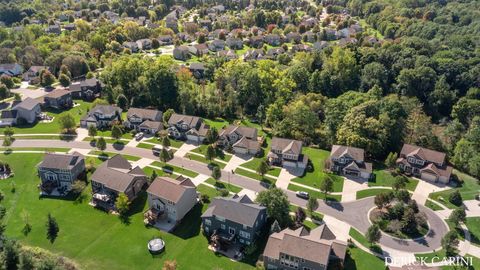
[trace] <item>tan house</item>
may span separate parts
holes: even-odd
[[[271,149],[267,156],[270,163],[276,165],[282,166],[287,169],[292,169],[299,170],[303,173],[306,168],[308,161],[308,157],[302,154],[303,141],[276,137],[273,137],[271,143]]]
[[[336,261],[342,266],[346,254],[347,244],[341,241],[337,240],[335,236],[327,226],[324,224],[310,231],[303,227],[293,230],[288,228],[276,233],[270,235],[263,254],[263,258],[265,269],[299,269],[322,270],[327,269],[330,262]]]
[[[369,179],[372,175],[372,163],[365,162],[365,153],[364,149],[354,147],[338,145],[333,145],[332,148],[329,159],[326,162],[326,166],[329,170],[338,174],[352,177],[356,177],[364,179]]]
[[[396,161],[397,165],[401,171],[408,175],[412,175],[428,182],[437,182],[445,184],[449,182],[453,168],[446,163],[446,154],[441,152],[409,144],[404,144],[397,160]]]
[[[256,128],[233,125],[227,127],[222,129],[219,134],[219,138],[218,142],[220,146],[227,147],[232,147],[234,153],[243,154],[250,154],[255,155],[260,151],[261,147],[261,140],[258,139],[258,132]]]
[[[184,218],[184,216],[197,204],[197,194],[196,187],[190,179],[180,176],[175,179],[167,177],[157,177],[152,183],[147,190],[149,210],[145,214],[145,222],[150,224],[164,223],[171,224],[171,226],[167,226],[167,231],[169,231]],[[160,227],[165,227],[160,224]]]
[[[168,134],[176,139],[185,139],[199,143],[203,142],[210,127],[203,122],[202,118],[194,116],[178,114],[174,113],[168,121]]]

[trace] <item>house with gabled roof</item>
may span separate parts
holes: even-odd
[[[219,238],[226,242],[232,243],[236,242],[242,245],[249,245],[255,242],[265,227],[267,220],[267,212],[265,207],[255,203],[246,195],[241,196],[235,195],[229,198],[219,197],[213,199],[208,208],[202,215],[202,227],[204,232],[210,239]]]
[[[71,185],[85,173],[85,159],[83,155],[77,152],[71,154],[46,153],[42,161],[38,166],[37,171],[41,181],[40,188],[43,194],[50,195],[66,196],[73,186]]]
[[[301,141],[290,139],[275,137],[273,137],[271,143],[271,149],[267,156],[267,158],[270,164],[282,166],[287,169],[291,169],[296,170],[302,174],[307,166],[308,161],[308,157],[302,154],[303,142]]]
[[[139,132],[143,132],[149,134],[155,134],[159,131],[163,129],[162,118],[163,115],[161,111],[157,110],[150,109],[134,108],[129,108],[126,115],[127,119],[124,122],[125,127],[130,129],[134,129]]]
[[[260,151],[261,147],[261,140],[258,140],[258,132],[256,128],[234,125],[230,125],[220,130],[219,135],[218,144],[225,148],[231,148],[235,154],[248,154],[255,155]]]
[[[327,168],[331,171],[341,175],[344,175],[348,177],[356,177],[364,179],[369,179],[372,175],[372,163],[365,162],[365,153],[364,149],[354,147],[338,145],[333,145],[332,148],[329,159],[327,161]]]
[[[450,180],[453,168],[446,163],[446,155],[445,153],[425,148],[409,144],[404,144],[396,163],[399,169],[407,175],[412,175],[428,182],[438,182],[446,185]]]
[[[72,95],[70,91],[63,89],[58,88],[58,89],[53,90],[43,97],[44,101],[44,106],[56,109],[60,109],[71,108],[73,105]]]
[[[173,113],[168,122],[168,129],[167,129],[169,136],[170,136],[176,139],[186,139],[195,142],[200,143],[204,141],[207,133],[210,127],[206,124],[203,121],[200,117],[193,116]]]
[[[169,177],[158,177],[152,182],[147,190],[148,200],[147,198],[149,209],[144,214],[146,224],[151,224],[162,229],[163,227],[168,231],[172,230],[198,202],[196,188],[193,182],[188,178],[181,176],[174,179]]]
[[[126,195],[130,201],[134,200],[146,185],[147,181],[147,177],[143,171],[139,166],[134,167],[121,155],[117,154],[100,165],[91,176],[92,190],[92,204],[97,207],[103,208],[109,210],[114,210],[116,198],[122,193]]]
[[[241,50],[243,47],[243,40],[241,38],[233,37],[228,37],[226,40],[226,44],[230,49],[235,50]]]
[[[182,45],[174,48],[173,53],[173,57],[177,60],[185,61],[189,59],[190,57],[190,51],[189,47]]]
[[[31,124],[36,122],[41,113],[41,104],[38,100],[30,98],[26,98],[26,99],[20,102],[14,102],[11,109],[2,111],[1,116],[0,126],[11,126],[15,125],[20,122],[21,123],[26,123]]]
[[[72,97],[77,99],[92,100],[100,96],[102,88],[102,84],[98,79],[94,78],[89,78],[91,79],[87,79],[75,82],[72,82],[68,88],[68,90],[72,93]]]
[[[89,111],[80,121],[81,127],[86,128],[90,126],[94,126],[98,128],[103,128],[112,126],[116,122],[121,122],[121,117],[122,111],[119,107],[111,105],[97,105]]]
[[[9,63],[5,64],[0,64],[0,75],[6,74],[5,75],[13,77],[21,75],[23,71],[23,67],[17,63]]]
[[[22,76],[23,80],[26,81],[30,81],[36,79],[40,76],[40,72],[43,70],[50,70],[50,68],[46,66],[31,66]]]
[[[335,236],[325,223],[315,228],[310,231],[303,226],[295,230],[288,228],[270,235],[267,244],[263,253],[263,260],[265,269],[283,269],[324,270],[328,268],[330,262],[335,262],[342,266],[345,259],[347,247],[347,243],[337,240]]]

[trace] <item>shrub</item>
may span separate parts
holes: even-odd
[[[462,205],[463,201],[462,197],[459,191],[457,190],[456,190],[450,194],[448,198],[449,202],[457,206],[458,206]]]

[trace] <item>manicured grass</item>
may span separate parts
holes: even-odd
[[[15,140],[52,140],[67,139],[71,138],[72,140],[76,137],[75,136],[67,137],[63,137],[59,135],[32,135],[18,136],[21,134],[18,134],[13,136]],[[2,134],[0,137],[3,139],[4,136]]]
[[[307,147],[303,148],[303,153],[308,156],[311,161],[313,167],[313,171],[309,172],[307,171],[304,176],[292,179],[292,181],[298,183],[309,186],[319,188],[321,184],[325,177],[329,176],[333,179],[334,183],[334,192],[341,192],[343,189],[343,177],[331,174],[324,173],[324,164],[330,153],[328,151]]]
[[[355,229],[356,228],[351,227],[349,232],[349,236],[356,240],[358,242],[365,247],[368,248],[374,252],[376,252],[380,254],[382,254],[382,250],[381,247],[375,244],[372,245],[365,237],[364,235]]]
[[[78,199],[39,198],[37,186],[39,181],[35,170],[26,168],[33,168],[42,158],[42,154],[13,154],[6,156],[0,154],[0,159],[9,163],[15,172],[15,176],[0,182],[0,188],[6,196],[3,202],[7,209],[7,213],[4,219],[6,226],[6,236],[16,239],[26,245],[37,246],[70,258],[78,263],[82,269],[126,269],[160,269],[165,260],[177,260],[178,269],[231,269],[238,270],[255,269],[254,265],[241,262],[234,262],[224,256],[218,256],[207,248],[208,244],[207,238],[200,232],[200,215],[209,206],[200,204],[192,210],[174,232],[166,233],[153,228],[146,228],[143,223],[143,212],[148,209],[145,192],[132,204],[131,213],[126,222],[122,222],[118,217],[93,208],[88,205],[91,194],[90,185]],[[45,225],[48,213],[55,217],[58,223],[60,231],[54,243],[50,243],[46,238]],[[166,248],[164,253],[158,256],[152,256],[146,248],[147,242],[154,237],[160,237],[166,242]],[[22,217],[27,212],[32,230],[27,236],[23,234],[22,229],[25,223]],[[16,193],[10,191],[12,182],[15,182]],[[195,263],[191,262],[195,257]]]
[[[214,181],[216,180],[212,178],[208,178],[205,182],[214,186],[219,189],[226,189],[231,192],[234,193],[239,193],[242,189],[242,188],[235,185],[233,185],[223,181]]]
[[[221,193],[220,190],[210,187],[204,184],[201,184],[197,186],[197,191],[201,193],[201,194],[205,194],[209,196],[210,202],[213,198],[217,197],[221,197]]]
[[[161,168],[166,171],[172,171],[175,173],[185,175],[185,176],[193,178],[199,175],[199,174],[193,171],[188,170],[177,166],[162,162],[158,161],[155,161],[150,165]]]
[[[57,110],[49,109],[46,111],[47,115],[54,117],[53,121],[49,123],[42,123],[30,124],[22,126],[13,127],[14,132],[17,134],[26,134],[28,133],[33,134],[50,133],[57,134],[61,133],[61,129],[59,123],[59,116],[69,113],[74,117],[76,123],[79,125],[81,117],[83,117],[92,104],[81,100],[76,100],[73,102],[80,104],[80,105],[65,111],[61,110]],[[0,128],[0,133],[3,134],[3,129],[5,128]]]
[[[368,183],[369,186],[379,186],[392,187],[392,186],[395,181],[395,177],[388,171],[383,169],[377,169],[373,171],[375,178],[374,180],[370,180]],[[408,181],[406,185],[406,189],[412,191],[414,191],[416,187],[418,184],[418,180],[410,178],[408,178]],[[374,167],[380,167],[383,165],[375,164]]]
[[[317,212],[313,212],[311,216],[308,210],[304,208],[305,212],[306,212],[307,216],[313,219],[319,220],[319,221],[323,220],[324,216],[323,214]],[[290,204],[289,206],[290,212],[296,212],[298,206]]]
[[[468,258],[472,257],[472,268],[468,268],[468,269],[475,270],[479,270],[480,268],[480,258],[474,256],[469,254],[467,254],[463,257]],[[457,266],[442,266],[441,269],[444,270],[451,270],[466,269],[464,268],[460,268]]]
[[[175,140],[171,138],[170,139],[170,143],[172,148],[180,148],[184,143],[183,141]],[[152,138],[144,141],[157,144],[161,144],[161,138],[153,137],[155,138]]]
[[[356,193],[356,199],[360,199],[377,195],[378,194],[386,192],[390,192],[392,190],[388,189],[364,189],[366,190],[361,190]]]
[[[226,163],[212,161],[208,161],[205,157],[194,154],[188,154],[188,152],[185,156],[185,157],[191,159],[189,160],[194,160],[199,162],[207,164],[211,164],[215,166],[219,166],[221,169],[225,168],[226,164]]]
[[[232,155],[227,153],[223,153],[225,152],[221,149],[217,147],[216,149],[215,147],[215,158],[227,162],[229,162],[232,157]],[[205,155],[208,147],[208,145],[200,145],[199,147],[192,150],[192,152],[198,153],[204,155]]]
[[[136,147],[145,149],[149,149],[151,150],[154,146],[155,145],[144,143],[138,143]]]
[[[312,229],[316,228],[317,226],[318,228],[318,225],[314,223],[313,222],[308,220],[304,220],[303,225],[311,230]]]
[[[4,150],[4,153],[8,153],[11,151],[15,152],[16,151],[36,151],[55,152],[67,152],[71,149],[69,148],[63,148],[45,147],[37,147],[39,148],[33,147],[17,147],[13,148],[8,148]]]
[[[235,169],[235,173],[249,178],[253,179],[270,184],[274,184],[276,181],[277,180],[270,177],[264,175],[264,176],[259,175],[258,173],[249,171],[240,168],[236,168],[238,169]]]
[[[449,208],[454,209],[460,207],[453,204],[448,201],[449,195],[456,190],[458,190],[462,196],[463,200],[471,200],[475,199],[475,195],[479,194],[480,186],[477,179],[465,174],[455,170],[452,172],[464,183],[459,187],[456,188],[433,193],[429,194],[429,198],[439,202]]]
[[[385,264],[383,260],[371,254],[364,251],[357,247],[348,247],[347,253],[344,264],[344,270],[362,270],[381,269],[385,269]]]
[[[467,227],[471,235],[471,242],[476,245],[479,246],[480,246],[480,217],[468,217],[466,220],[465,224]]]
[[[288,186],[288,190],[295,191],[303,191],[307,192],[312,196],[315,198],[320,199],[325,199],[325,194],[319,191],[316,191],[309,189],[290,183]],[[332,201],[341,201],[341,195],[334,195],[330,194],[328,195],[327,196],[327,200]]]
[[[443,208],[438,205],[431,200],[427,199],[426,203],[425,201],[425,206],[433,210],[434,211],[444,210],[443,209]]]
[[[91,151],[88,153],[92,155],[97,155],[99,159],[104,160],[108,159],[116,155],[117,155],[117,153],[107,152],[103,152],[95,150]],[[141,159],[141,158],[134,156],[121,154],[124,158],[130,161],[137,161]]]
[[[210,126],[210,127],[214,127],[219,131],[224,127],[228,126],[230,123],[226,120],[222,118],[217,118],[213,119],[204,119],[204,122]]]
[[[247,162],[240,165],[242,167],[256,171],[258,168],[261,162],[265,160],[264,158],[258,158],[256,157],[251,160]],[[281,171],[281,168],[273,166],[272,165],[267,173],[269,175],[271,175],[277,177],[278,177]]]

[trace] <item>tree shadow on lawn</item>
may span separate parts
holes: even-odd
[[[119,218],[122,223],[127,226],[131,224],[131,217],[136,214],[138,213],[142,213],[144,209],[147,199],[147,193],[143,190],[132,203],[131,203],[129,211],[124,215],[119,215]]]
[[[174,235],[183,239],[188,239],[199,235],[201,226],[202,203],[198,203],[187,213],[181,223],[177,226],[173,232]]]
[[[114,145],[112,145],[115,150],[123,150],[125,146],[125,143],[123,142],[117,141],[112,144]]]

